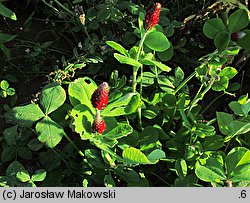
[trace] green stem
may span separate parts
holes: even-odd
[[[133,67],[133,73],[132,84],[132,88],[133,92],[136,92],[137,78],[137,73],[139,69],[139,67]],[[138,50],[136,57],[136,61],[138,61],[143,47],[143,44],[147,35],[147,32],[145,32],[142,36],[142,37],[139,43]],[[139,124],[140,129],[142,129],[142,120],[141,107],[139,107],[137,111],[138,112],[138,116]],[[141,97],[142,93],[142,84],[143,70],[143,66],[141,66],[141,74],[140,87],[140,91],[139,92]]]
[[[141,106],[137,108],[139,109],[137,110],[138,112],[138,118],[139,124],[139,128],[142,129],[142,111]]]
[[[195,76],[197,72],[195,71],[185,79],[176,89],[174,93],[175,94],[187,84],[187,82],[188,82]]]
[[[190,104],[190,108],[189,108],[188,112],[191,111],[191,110],[196,103],[197,103],[199,98],[200,98],[200,94],[202,89],[204,86],[202,83],[201,85],[195,96],[191,102]]]
[[[203,87],[203,85],[201,85],[201,86],[195,97],[192,101],[190,105],[190,109],[189,107],[188,114],[186,115],[189,115],[191,111],[195,104],[197,104],[199,100],[203,99],[204,95],[209,91],[213,83],[213,82],[208,86],[200,93],[198,92],[201,91],[201,87]]]
[[[69,137],[65,132],[64,135],[68,141],[69,141],[79,154],[83,157],[85,157],[84,154],[75,144]]]
[[[57,0],[54,0],[58,5],[70,14],[74,16],[75,16],[75,13],[71,11],[63,5]]]
[[[140,60],[139,59],[139,55],[140,56],[143,45],[144,42],[147,35],[147,32],[145,32],[142,36],[142,37],[139,43],[138,50],[136,57],[136,61]],[[133,67],[133,71],[132,86],[133,92],[136,92],[136,87],[137,81],[136,83],[137,79],[137,72],[139,68],[140,67]]]
[[[137,81],[136,83],[137,77],[137,75],[138,67],[133,67],[132,83],[132,88],[133,92],[136,92],[136,87]]]
[[[211,105],[220,98],[226,94],[224,93],[218,96],[214,99],[213,100],[213,101],[209,103],[210,104],[206,106],[200,114],[202,115],[203,113],[207,111],[208,107],[209,109]]]
[[[142,95],[142,88],[143,74],[143,65],[141,68],[140,82],[140,95]]]
[[[187,128],[191,130],[192,126],[189,121],[186,114],[185,113],[184,109],[180,109],[180,113],[183,121],[186,125]]]
[[[173,115],[171,117],[170,121],[168,122],[167,129],[168,133],[170,130],[170,128],[175,116],[177,110],[177,106],[174,107]]]

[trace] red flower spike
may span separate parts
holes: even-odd
[[[245,37],[246,33],[242,32],[235,32],[231,34],[231,40],[237,42],[238,41],[244,37]]]
[[[158,25],[159,20],[159,16],[161,9],[161,5],[160,3],[156,3],[154,7],[153,7],[147,12],[145,20],[147,25],[146,29],[149,30],[153,28],[157,23]]]
[[[104,134],[103,133],[106,129],[106,125],[105,121],[101,118],[100,113],[101,112],[98,112],[95,117],[94,121],[92,125],[92,128],[93,132],[96,132],[100,134]]]
[[[92,93],[91,101],[94,107],[98,109],[99,110],[101,110],[105,108],[108,103],[108,96],[109,90],[108,83],[106,82],[104,82],[98,87],[99,88],[95,90],[93,94]]]

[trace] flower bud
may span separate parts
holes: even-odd
[[[242,32],[235,32],[231,34],[231,40],[236,42],[240,40],[241,39],[246,36],[246,33]]]
[[[160,3],[156,3],[154,7],[153,7],[147,12],[145,20],[147,25],[146,28],[148,30],[152,29],[157,23],[158,25],[159,20],[159,16],[161,9],[161,5]]]
[[[92,125],[92,128],[93,132],[96,132],[100,134],[104,134],[103,133],[106,129],[106,125],[105,121],[101,118],[100,113],[100,111],[98,111],[95,117],[94,121]]]

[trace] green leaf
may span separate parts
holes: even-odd
[[[18,135],[17,128],[18,130],[18,125],[14,125],[16,126],[13,126],[9,128],[7,128],[5,129],[3,135],[4,133],[4,138],[7,143],[9,146],[13,145],[15,146],[17,144],[16,139]]]
[[[159,131],[156,127],[150,126],[146,126],[148,127],[145,127],[141,133],[140,140],[140,146],[141,150],[142,148],[146,149],[150,148],[151,145],[152,147],[152,143],[156,143],[158,140],[158,131]]]
[[[68,117],[69,119],[68,113],[72,108],[71,104],[65,103],[56,110],[50,114],[50,118],[62,126],[65,127],[68,125],[68,119],[69,121]]]
[[[32,153],[29,148],[24,146],[25,147],[18,147],[17,153],[20,158],[27,160],[31,160],[32,158]]]
[[[88,149],[84,151],[84,153],[87,159],[89,164],[90,164],[96,168],[105,168],[105,163],[101,157],[100,152],[99,154],[98,150],[94,149]]]
[[[107,44],[111,47],[119,52],[125,56],[128,56],[128,52],[124,47],[117,43],[113,41],[106,41],[106,45]]]
[[[221,77],[221,76],[225,76],[229,79],[232,79],[238,72],[235,68],[231,67],[226,67],[222,69],[222,71],[217,75]]]
[[[15,177],[16,175],[19,171],[24,171],[25,169],[23,165],[17,161],[13,161],[8,167],[6,171],[6,176],[10,176],[9,177],[14,175]]]
[[[8,42],[14,39],[17,35],[12,35],[1,33],[0,34],[0,44],[3,44]]]
[[[47,115],[59,108],[64,102],[66,99],[66,95],[65,91],[60,85],[56,83],[52,83],[52,84],[47,85],[43,88],[41,92],[40,103],[44,110],[46,115]]]
[[[6,93],[10,96],[14,96],[16,92],[14,88],[8,88],[6,91]]]
[[[134,131],[130,134],[129,135],[129,136],[121,138],[119,140],[118,144],[121,149],[124,149],[128,147],[135,146],[139,143],[139,138],[140,140],[139,135],[140,135],[138,131]]]
[[[133,147],[129,147],[124,150],[123,149],[122,156],[128,164],[149,164],[151,163],[148,159],[146,155],[141,152],[140,150]]]
[[[187,169],[188,171],[186,161],[183,159],[177,159],[175,162],[175,168],[176,172],[180,179],[184,179],[185,178],[187,174]]]
[[[234,114],[241,116],[244,116],[248,114],[245,114],[242,110],[242,105],[237,101],[233,101],[229,103],[229,107],[233,110]]]
[[[110,131],[106,133],[103,134],[103,137],[110,139],[117,139],[128,136],[129,134],[133,132],[133,128],[127,123],[119,123],[118,126],[117,126]]]
[[[239,9],[233,13],[229,16],[228,23],[228,30],[231,32],[235,32],[239,31],[244,28],[247,27],[248,23],[249,23],[249,19],[247,11],[246,11],[243,9]]]
[[[145,19],[145,15],[142,11],[141,13],[140,11],[138,21],[139,29],[142,33],[144,30],[144,28],[143,23]]]
[[[145,87],[147,87],[155,83],[154,82],[154,81],[156,77],[155,74],[154,74],[151,72],[143,72],[142,82],[142,86]],[[137,80],[137,82],[140,82],[141,80],[141,75],[140,75]]]
[[[0,187],[9,187],[11,183],[9,182],[9,178],[6,176],[0,176]]]
[[[138,182],[140,181],[140,177],[139,174],[132,169],[127,167],[126,169],[124,166],[117,166],[114,170],[115,174],[117,174],[119,176],[125,181],[129,184],[130,183]]]
[[[97,21],[102,22],[110,18],[111,14],[111,12],[109,8],[106,7],[101,10],[97,12]]]
[[[2,80],[0,84],[0,86],[3,90],[7,90],[9,86],[9,84],[6,80]]]
[[[250,131],[250,123],[248,122],[244,122],[236,120],[235,120],[230,123],[229,128],[230,133],[229,135],[225,137],[225,142],[227,142],[233,138],[234,136],[244,134]]]
[[[6,7],[1,3],[0,4],[0,14],[4,16],[13,20],[17,20],[17,18],[14,12],[9,9]],[[1,40],[1,36],[0,38]]]
[[[75,132],[79,133],[82,139],[85,140],[90,138],[93,136],[92,133],[92,124],[94,121],[94,115],[93,115],[88,107],[84,105],[80,104],[78,104],[71,110],[70,115],[73,119],[73,120],[72,124]]]
[[[30,176],[28,172],[25,170],[21,170],[23,171],[18,171],[16,175],[17,179],[22,182],[26,182],[30,180]]]
[[[249,172],[250,168],[250,150],[246,149],[248,148],[240,147],[235,147],[229,152],[225,159],[226,166],[226,170],[228,175],[230,179],[232,178],[236,181],[242,180],[249,180],[250,178]],[[245,179],[244,173],[247,172],[249,178]],[[248,169],[248,173],[247,171]]]
[[[250,181],[250,163],[246,164],[243,164],[239,166],[234,170],[234,174],[232,178],[230,179],[234,182],[243,181]]]
[[[17,180],[16,175],[18,172],[25,171],[25,170],[24,166],[17,161],[13,161],[8,167],[6,171],[6,176],[8,177],[11,184],[11,186],[20,186],[19,183],[21,183]]]
[[[98,88],[96,84],[92,79],[87,77],[82,77],[84,78],[79,78],[74,81],[75,82],[70,83],[68,91],[69,91],[69,98],[72,105],[75,106],[78,104],[82,104],[87,106],[92,112],[94,115],[96,111],[93,106],[91,102],[91,97],[94,91]]]
[[[206,137],[204,138],[203,149],[206,150],[216,150],[222,148],[224,145],[224,138],[220,135],[215,135],[210,137]]]
[[[105,175],[104,179],[104,183],[105,187],[115,187],[116,185],[114,180],[110,172],[109,173],[108,175]]]
[[[181,179],[177,178],[174,183],[174,186],[177,187],[197,187],[197,176],[196,178],[195,174],[190,174],[192,175],[189,175],[183,179]]]
[[[137,15],[141,12],[145,12],[143,8],[136,4],[131,2],[125,1],[123,1],[118,4],[120,9],[128,9],[131,14],[136,15]]]
[[[88,163],[95,167],[96,168],[105,168],[105,163],[101,157],[99,151],[95,149],[88,149],[84,151],[84,153],[87,159]]]
[[[179,84],[182,80],[183,80],[185,75],[184,74],[183,70],[179,67],[178,66],[175,70],[175,77],[177,80]]]
[[[223,112],[216,112],[217,120],[220,132],[225,135],[228,135],[230,132],[229,128],[229,124],[233,121],[233,115]]]
[[[59,171],[61,171],[59,167],[61,164],[61,160],[62,158],[60,154],[57,155],[52,149],[48,149],[50,150],[40,152],[38,155],[39,157],[39,162],[44,166],[47,171],[53,172],[52,170],[57,168],[58,169],[53,171],[56,171],[56,175]],[[54,180],[54,177],[53,178]]]
[[[166,158],[165,152],[159,149],[156,149],[154,150],[147,156],[148,160],[152,163],[156,163],[161,159]]]
[[[218,180],[225,180],[227,179],[225,175],[222,167],[218,161],[214,158],[213,157],[209,157],[207,160],[205,165],[196,164],[198,165],[196,165],[195,174],[196,174],[198,178],[206,182],[215,182]]]
[[[128,46],[133,45],[136,43],[137,38],[135,34],[132,33],[134,32],[126,32],[123,37],[122,40],[123,44]]]
[[[175,90],[173,90],[175,87],[171,81],[165,76],[164,75],[160,75],[157,77],[157,81],[160,87],[163,91],[170,92],[168,91],[172,92]]]
[[[4,54],[7,59],[9,60],[11,56],[11,52],[10,49],[5,46],[5,44],[0,44],[0,48]]]
[[[4,90],[0,90],[0,97],[5,98],[8,96],[6,91]]]
[[[19,126],[24,126],[26,127],[31,126],[37,121],[46,115],[44,115],[44,114],[37,104],[31,103],[31,104],[24,106],[16,107],[12,109],[12,110],[5,114],[6,116],[7,121],[13,123],[21,125]]]
[[[7,162],[13,160],[16,156],[16,147],[12,146],[6,146],[3,150],[1,154],[1,162]]]
[[[8,96],[6,91],[4,90],[0,90],[0,97],[5,98]]]
[[[156,31],[149,33],[146,37],[144,42],[146,46],[155,51],[159,51],[159,52],[163,51],[162,52],[166,50],[170,47],[170,43],[164,34],[160,32]]]
[[[217,91],[223,91],[227,89],[229,84],[229,80],[228,77],[224,76],[223,76],[221,77],[220,77],[219,81],[215,81],[212,86],[212,90]]]
[[[34,181],[38,181],[36,182],[40,181],[43,181],[46,177],[46,171],[43,169],[39,169],[41,170],[36,170],[34,174],[32,175],[31,180]]]
[[[214,43],[219,52],[223,51],[229,44],[231,35],[229,34],[231,33],[224,31],[220,31],[222,32],[217,33],[214,39]]]
[[[86,179],[84,179],[82,184],[84,188],[85,187],[88,187],[88,180]]]
[[[226,28],[222,20],[223,19],[217,18],[212,18],[214,19],[210,19],[206,21],[203,27],[203,31],[206,36],[211,39],[214,39],[217,34],[222,31],[226,31]]]
[[[233,110],[234,114],[241,116],[243,116],[247,117],[248,114],[250,110],[250,99],[246,99],[248,100],[243,103],[238,102],[240,101],[233,101],[229,103],[229,107]]]
[[[140,103],[140,95],[137,93],[129,93],[114,101],[113,102],[108,104],[101,112],[101,115],[105,117],[111,117],[115,116],[128,115],[134,113],[137,109]]]
[[[174,53],[174,49],[171,43],[170,42],[170,47],[166,50],[162,52],[157,52],[157,54],[158,58],[162,61],[169,61],[172,57]]]
[[[157,115],[157,111],[156,113],[155,111],[148,109],[142,111],[142,116],[148,119],[152,119],[156,117],[157,117],[158,113]]]
[[[140,67],[142,64],[134,59],[126,56],[120,55],[122,54],[115,53],[114,56],[121,64],[125,64],[130,65],[136,67]]]
[[[166,71],[167,72],[171,71],[171,68],[166,65],[162,63],[157,61],[144,58],[145,59],[140,60],[140,63],[147,65],[153,65],[159,67],[162,71]]]
[[[209,65],[216,67],[224,65],[227,61],[227,58],[223,56],[217,56],[219,57],[215,57],[209,61]],[[227,49],[225,50],[220,54],[225,55],[230,55],[230,53],[227,53]]]
[[[36,131],[38,134],[38,140],[43,143],[44,143],[50,148],[54,148],[61,140],[65,132],[61,126],[52,120],[47,116],[40,121],[36,124]]]
[[[242,30],[244,31],[240,31],[246,34],[243,38],[238,41],[237,42],[238,45],[245,49],[249,50],[250,48],[250,30]]]
[[[31,139],[27,145],[29,148],[30,149],[33,151],[38,151],[39,150],[44,146],[43,143],[41,143],[38,139],[34,138],[35,139]]]

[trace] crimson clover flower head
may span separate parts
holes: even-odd
[[[98,88],[99,89],[96,89],[92,95],[91,100],[92,103],[94,107],[98,109],[98,110],[102,110],[103,109],[107,106],[108,102],[109,87],[107,82],[103,82]]]
[[[105,121],[101,118],[100,113],[100,111],[98,111],[98,112],[95,116],[94,123],[93,121],[92,128],[93,132],[97,132],[99,134],[103,134],[103,133],[106,129],[106,125]]]
[[[152,29],[157,23],[158,25],[159,20],[159,16],[161,9],[161,5],[160,3],[156,3],[146,14],[145,21],[147,25],[146,28],[148,30]]]

